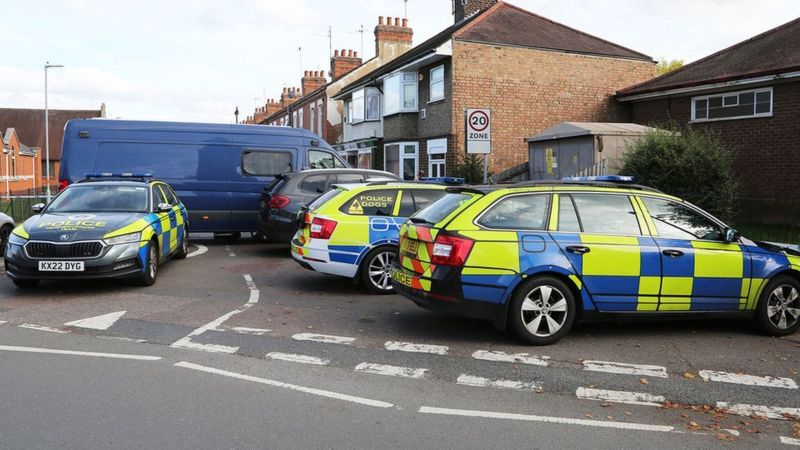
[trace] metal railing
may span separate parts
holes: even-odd
[[[32,209],[32,206],[38,203],[46,203],[46,195],[13,195],[11,196],[0,196],[0,212],[12,217],[16,223],[20,223],[35,214]]]

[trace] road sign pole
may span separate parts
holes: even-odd
[[[488,184],[488,163],[489,155],[487,152],[485,155],[484,153],[483,164],[483,184]]]

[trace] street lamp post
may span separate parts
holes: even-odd
[[[235,123],[238,124],[239,122],[239,114],[238,105],[235,109],[234,113],[235,117]]]
[[[48,60],[44,66],[45,84],[45,142],[46,164],[46,200],[48,204],[51,199],[50,172],[49,143],[49,124],[48,101],[48,69],[53,68],[61,68],[65,66],[61,65],[50,64]]]

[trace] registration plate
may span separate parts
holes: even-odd
[[[80,272],[84,271],[84,261],[38,261],[38,267],[39,271],[60,272]]]
[[[402,241],[401,252],[407,254],[412,255],[416,255],[417,253],[419,242],[414,240],[406,239]]]
[[[412,287],[412,283],[413,277],[405,274],[401,271],[397,269],[393,270],[391,275],[393,280],[405,286]]]

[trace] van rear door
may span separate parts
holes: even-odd
[[[273,181],[276,175],[292,171],[297,165],[298,148],[272,148],[242,147],[239,155],[240,159],[236,173],[229,186],[231,218],[231,231],[253,231],[257,230],[260,195],[264,187]]]

